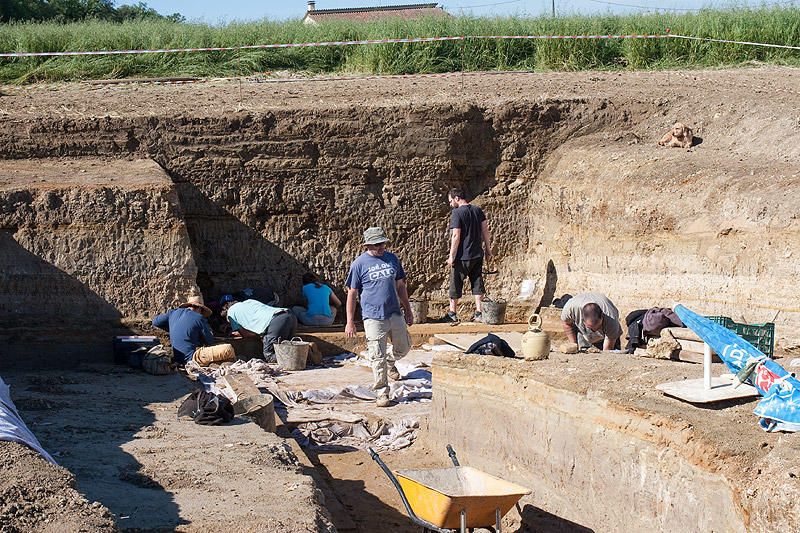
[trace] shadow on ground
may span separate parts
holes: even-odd
[[[6,371],[3,378],[12,386],[12,397],[26,422],[45,448],[52,454],[58,463],[71,471],[77,479],[77,489],[90,500],[102,503],[115,515],[117,526],[122,530],[172,531],[177,526],[184,524],[172,494],[149,476],[142,466],[125,448],[137,438],[147,437],[154,428],[155,417],[148,405],[171,402],[189,391],[190,384],[181,376],[173,375],[156,377],[122,367],[84,365],[73,371]]]
[[[363,480],[343,479],[334,477],[321,459],[319,455],[354,453],[363,455],[365,461],[370,461],[365,451],[326,449],[324,452],[306,448],[305,452],[315,467],[316,471],[335,493],[336,497],[348,516],[337,516],[337,512],[331,512],[334,523],[340,533],[350,532],[367,533],[378,531],[391,531],[397,533],[418,533],[419,527],[413,525],[409,518],[401,513],[368,490]]]
[[[526,504],[520,513],[522,520],[522,526],[514,533],[594,533],[594,530],[583,526],[579,524],[550,513],[532,505]]]

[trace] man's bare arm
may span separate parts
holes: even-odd
[[[575,329],[574,323],[567,321],[562,321],[562,325],[563,331],[567,337],[570,342],[577,344],[577,335]]]
[[[404,311],[406,323],[409,325],[413,325],[413,315],[410,304],[407,288],[406,279],[396,280],[396,286],[398,295],[402,306]]]
[[[358,293],[358,290],[353,288],[348,288],[346,307],[346,312],[347,318],[345,332],[347,337],[356,337],[355,316],[356,301]]]
[[[453,228],[452,231],[451,241],[449,254],[447,262],[448,265],[453,266],[461,238],[461,228]]]

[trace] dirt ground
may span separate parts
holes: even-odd
[[[361,106],[432,104],[453,101],[455,97],[460,102],[479,101],[486,104],[510,101],[530,101],[588,96],[639,100],[643,105],[659,107],[674,99],[686,100],[725,94],[727,102],[733,105],[750,101],[754,95],[781,104],[800,100],[800,70],[786,67],[762,66],[742,69],[679,71],[532,73],[507,72],[434,75],[276,80],[240,79],[211,79],[189,84],[138,83],[106,85],[91,83],[40,84],[33,86],[3,86],[0,102],[0,115],[7,119],[25,119],[33,116],[70,117],[161,116],[167,109],[172,116],[193,115],[202,109],[209,116],[241,112],[267,111],[280,108],[327,109]]]
[[[76,489],[98,508],[105,505],[122,531],[333,531],[329,518],[321,506],[317,490],[289,443],[240,416],[225,426],[202,426],[177,418],[178,405],[194,384],[181,375],[155,376],[117,366],[93,365],[70,371],[5,372],[4,379],[11,385],[12,397],[31,430],[57,461],[77,478]],[[109,528],[109,516],[96,512],[83,521],[80,514],[73,515],[79,525],[74,530],[102,531]],[[20,522],[19,531],[38,531],[37,524]],[[34,477],[22,487],[39,486]],[[68,482],[59,478],[54,490]],[[58,468],[65,480],[69,476]]]
[[[10,531],[43,530],[60,518],[55,510],[67,505],[70,520],[87,531],[125,530],[190,531],[229,529],[236,531],[329,531],[334,527],[340,532],[417,531],[408,519],[396,490],[365,450],[325,448],[300,449],[288,436],[288,428],[280,425],[278,436],[266,433],[245,419],[223,427],[204,427],[176,419],[177,405],[193,384],[181,376],[156,377],[121,367],[87,364],[71,372],[10,372],[3,376],[12,386],[12,395],[31,429],[65,469],[41,468],[42,460],[23,447],[7,445],[0,449],[0,464],[14,463],[10,484],[0,483],[0,516]],[[534,365],[488,358],[485,367],[514,377],[528,371],[562,389],[603,397],[637,412],[661,413],[671,419],[670,426],[704,435],[696,453],[698,463],[706,462],[710,443],[715,442],[717,458],[743,465],[764,464],[765,455],[773,456],[769,464],[795,474],[787,454],[796,447],[795,436],[769,436],[756,429],[751,402],[728,404],[722,410],[689,408],[665,397],[652,387],[658,382],[701,376],[701,365],[663,362],[610,354],[564,356],[555,352],[550,360]],[[286,374],[278,378],[283,388],[296,390],[370,383],[371,373],[367,367],[349,364]],[[432,448],[423,431],[411,447],[380,453],[391,469],[435,468],[449,465],[449,457],[439,442]],[[372,418],[395,419],[412,416],[426,426],[432,405],[428,402],[401,403],[383,411],[365,402],[335,407]],[[536,515],[525,517],[537,527],[521,526],[514,510],[505,523],[513,531],[565,531],[570,522],[539,508]],[[613,385],[629,373],[626,387]],[[77,492],[67,489],[74,474]],[[745,478],[752,473],[748,466],[740,474]],[[34,510],[47,510],[33,519]],[[715,374],[722,372],[722,365],[716,364]],[[459,356],[443,355],[448,361]]]
[[[10,370],[2,373],[23,416],[46,448],[74,475],[77,493],[70,493],[71,476],[62,470],[41,469],[42,480],[64,492],[66,505],[48,490],[38,491],[41,460],[22,447],[0,446],[0,465],[13,475],[0,482],[0,530],[47,530],[52,522],[76,519],[76,529],[103,531],[115,526],[124,530],[327,531],[412,531],[394,487],[364,451],[308,452],[310,463],[297,455],[297,447],[244,421],[222,428],[207,428],[176,420],[175,411],[191,384],[179,376],[155,377],[106,365],[87,365],[68,372]],[[625,103],[627,113],[652,116],[621,137],[603,130],[579,142],[576,154],[553,159],[554,164],[585,166],[582,154],[608,153],[608,160],[585,158],[599,168],[626,167],[631,173],[647,169],[644,133],[653,134],[654,124],[707,107],[706,125],[719,113],[732,115],[718,121],[738,124],[756,101],[768,100],[774,108],[764,105],[740,144],[734,131],[723,136],[725,143],[701,145],[702,166],[709,169],[740,167],[787,176],[779,185],[797,179],[796,148],[771,155],[777,135],[800,128],[800,117],[791,112],[800,108],[800,68],[756,67],[749,69],[647,72],[515,73],[276,81],[218,79],[183,85],[75,83],[1,87],[0,110],[5,151],[13,154],[36,150],[35,136],[58,139],[57,125],[69,133],[73,123],[90,120],[98,132],[109,129],[107,142],[124,146],[131,139],[113,123],[117,118],[144,117],[155,125],[161,117],[190,123],[196,117],[262,117],[275,110],[324,110],[387,106],[411,108],[437,104],[466,108],[473,104],[499,104],[496,120],[502,124],[504,103],[511,114],[515,103],[559,100],[578,104],[592,98]],[[756,429],[749,404],[728,405],[720,410],[702,410],[668,402],[652,388],[655,382],[701,376],[699,365],[678,365],[616,357],[633,376],[606,373],[607,359],[556,358],[539,366],[552,369],[554,385],[582,394],[595,393],[645,414],[659,410],[684,431],[695,430],[709,442],[721,441],[719,455],[752,465],[777,448],[772,466],[795,480],[797,436],[769,436]],[[420,440],[408,449],[381,454],[390,467],[416,468],[447,465],[447,453]],[[325,374],[295,374],[297,388],[309,385],[304,380],[370,379],[367,369],[334,369]],[[734,227],[718,233],[712,223],[697,229],[716,239],[731,236],[732,246],[743,245]],[[659,151],[659,166],[681,168],[682,150]],[[607,272],[572,260],[560,272],[568,282],[567,272]],[[39,506],[65,506],[69,516],[52,512],[32,518]],[[96,137],[77,133],[68,141],[92,147]],[[389,409],[393,416],[408,408],[425,417],[424,404]],[[667,183],[664,187],[691,196],[690,186]],[[686,237],[666,230],[665,247]],[[586,173],[585,189],[597,190],[595,176]],[[797,233],[788,232],[775,241],[793,243]],[[352,113],[352,122],[369,121],[367,113]],[[636,249],[621,255],[646,256],[649,250]],[[32,487],[27,494],[13,492],[16,485]],[[320,495],[310,481],[311,474],[320,480]],[[218,140],[212,137],[200,141],[214,147]],[[314,120],[313,113],[297,118],[301,122]],[[638,266],[625,271],[634,281]],[[602,109],[588,119],[602,121]],[[695,133],[702,137],[704,122],[699,122]],[[591,389],[583,385],[589,375],[594,381]],[[319,504],[323,496],[331,518]],[[11,501],[33,502],[21,508]],[[776,279],[791,280],[797,271]],[[658,271],[654,285],[667,273]],[[783,129],[769,127],[779,120]]]
[[[53,533],[64,531],[82,531],[105,532],[115,530],[113,516],[101,504],[89,501],[75,489],[75,477],[63,467],[55,467],[42,458],[38,453],[21,444],[2,441],[0,445],[0,524],[1,532],[34,531]]]
[[[420,528],[413,527],[406,514],[399,496],[388,478],[370,457],[366,450],[349,450],[332,447],[313,447],[304,450],[329,490],[326,494],[326,505],[339,532],[373,532],[377,531],[416,532]],[[321,368],[292,373],[279,378],[282,387],[288,390],[301,390],[362,384],[369,385],[372,380],[371,369],[362,365],[349,364],[334,368]],[[430,413],[431,402],[427,401],[414,401],[395,405],[386,409],[377,409],[372,402],[361,402],[336,406],[337,410],[363,415],[368,419],[392,421],[410,417],[419,420],[424,425]],[[395,451],[380,452],[381,457],[390,468],[422,468],[445,465],[449,459],[443,449],[432,457],[424,444],[418,438],[410,447]],[[420,349],[414,349],[401,361],[410,364],[423,360],[429,360],[432,354]]]

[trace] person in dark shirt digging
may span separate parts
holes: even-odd
[[[464,279],[469,278],[471,285],[471,291],[475,299],[475,312],[471,320],[478,322],[482,321],[482,306],[485,290],[482,274],[484,259],[491,260],[491,240],[487,220],[482,209],[469,203],[461,189],[455,188],[448,192],[448,200],[453,210],[451,215],[450,228],[452,232],[447,264],[450,268],[449,296],[450,300],[449,312],[439,321],[453,323],[458,322],[457,310],[458,302],[462,295]]]
[[[205,306],[202,296],[190,296],[185,303],[174,309],[155,317],[151,323],[156,327],[168,331],[173,350],[173,361],[178,365],[183,366],[194,358],[196,352],[209,348],[215,341],[207,319],[212,313],[211,309]]]

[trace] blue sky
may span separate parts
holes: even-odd
[[[265,18],[276,20],[302,18],[306,9],[306,0],[262,1],[244,0],[151,0],[147,4],[162,14],[181,13],[190,21],[202,21],[214,24],[240,20],[257,20]],[[624,4],[649,8],[669,8],[680,12],[705,6],[760,5],[764,3],[788,3],[784,1],[738,0],[555,0],[556,11],[568,14],[618,13],[647,12],[647,9],[617,5]],[[469,14],[477,16],[538,15],[551,12],[551,0],[453,0],[438,3],[452,14]],[[317,0],[317,9],[400,4],[424,2],[424,0]],[[135,2],[116,0],[117,5]],[[800,5],[800,0],[796,0],[795,5]]]

